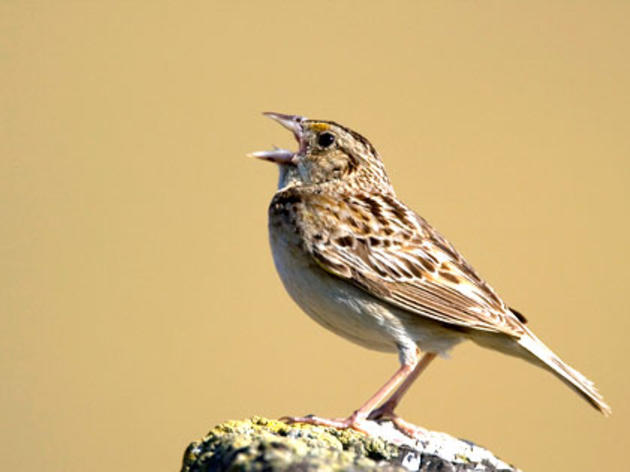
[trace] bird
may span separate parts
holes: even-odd
[[[279,169],[278,185],[268,209],[269,240],[276,269],[287,292],[302,310],[323,327],[355,343],[374,350],[397,353],[400,365],[392,377],[372,396],[348,417],[329,419],[312,415],[282,418],[292,423],[306,423],[343,429],[350,428],[369,434],[375,421],[389,420],[406,435],[422,436],[422,430],[396,414],[395,410],[411,385],[436,357],[447,357],[451,349],[461,342],[469,340],[483,347],[525,360],[552,373],[607,417],[612,411],[590,380],[564,362],[528,329],[526,318],[518,311],[508,306],[446,238],[397,197],[380,156],[372,144],[360,134],[334,121],[309,119],[299,115],[265,112],[267,116],[291,131],[298,144],[297,151],[279,148],[249,153],[254,157],[275,163]]]

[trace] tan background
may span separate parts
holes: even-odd
[[[266,207],[277,182],[274,166],[244,158],[246,151],[295,145],[288,133],[258,113],[270,110],[337,120],[366,134],[383,154],[399,194],[448,236],[508,302],[527,314],[535,331],[569,362],[595,380],[613,407],[615,415],[607,421],[553,377],[524,363],[467,344],[456,349],[452,360],[435,363],[407,398],[401,411],[413,422],[477,441],[527,470],[594,470],[627,463],[629,406],[628,349],[629,180],[630,8],[627,2],[304,2],[4,2],[0,4],[1,39],[0,108],[0,418],[0,465],[3,470],[177,470],[185,446],[222,420],[260,414],[348,414],[396,369],[397,357],[367,351],[320,329],[292,304],[275,274],[266,239]]]

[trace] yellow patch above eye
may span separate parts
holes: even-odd
[[[311,124],[311,129],[317,132],[321,132],[330,129],[330,125],[323,123],[315,123]]]

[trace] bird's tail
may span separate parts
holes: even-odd
[[[608,417],[612,412],[610,406],[605,403],[602,396],[597,390],[592,382],[585,377],[579,372],[566,364],[529,330],[518,341],[519,347],[523,349],[526,353],[519,353],[521,357],[546,369],[555,375],[571,388],[579,394],[595,408]]]

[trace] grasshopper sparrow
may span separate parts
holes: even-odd
[[[412,383],[437,355],[444,355],[460,341],[470,340],[482,346],[526,360],[551,372],[605,415],[612,412],[591,382],[561,360],[529,330],[523,315],[506,305],[455,248],[419,215],[397,198],[380,157],[369,141],[357,133],[334,122],[274,113],[264,113],[292,131],[299,145],[297,152],[277,148],[251,154],[279,165],[280,173],[278,188],[269,207],[269,234],[275,265],[286,290],[298,305],[319,324],[351,341],[371,349],[398,353],[401,366],[393,376],[362,406],[346,419],[326,419],[313,416],[287,418],[291,421],[355,429],[369,433],[371,420],[388,419],[404,432],[413,436],[420,430],[396,415],[393,411]],[[381,407],[376,407],[389,396]]]

